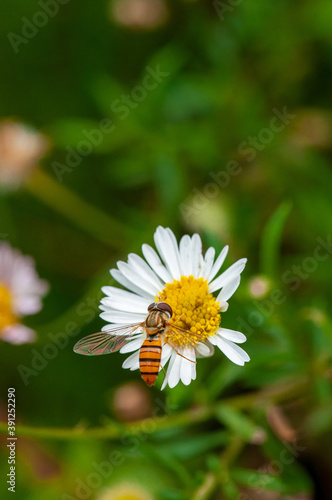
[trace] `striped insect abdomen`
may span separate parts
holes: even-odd
[[[159,335],[155,335],[152,337],[148,337],[143,343],[140,350],[139,361],[140,365],[140,369],[141,375],[146,384],[149,386],[153,385],[158,375],[159,371],[161,357],[161,353],[162,349],[161,342]]]

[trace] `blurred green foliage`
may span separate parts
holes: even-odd
[[[168,18],[158,29],[134,29],[117,23],[110,13],[110,2],[69,1],[32,36],[14,48],[9,32],[21,36],[27,19],[32,23],[43,2],[16,0],[2,5],[0,67],[0,116],[15,119],[34,126],[51,139],[52,147],[38,171],[22,189],[0,195],[1,231],[15,248],[34,257],[40,276],[50,281],[51,289],[41,313],[26,322],[39,333],[36,345],[15,346],[1,343],[1,404],[5,413],[7,387],[16,387],[18,422],[34,428],[116,425],[122,430],[113,439],[71,438],[24,437],[18,453],[17,498],[25,500],[83,498],[97,499],[105,487],[137,481],[157,499],[236,499],[267,498],[261,490],[278,492],[276,498],[292,498],[303,492],[306,498],[327,498],[331,489],[332,403],[331,372],[332,343],[331,298],[331,222],[332,204],[331,135],[332,9],[329,0],[308,1],[249,2],[167,1]],[[150,389],[150,404],[168,415],[147,431],[143,423],[128,437],[111,405],[118,386],[140,378],[137,372],[121,370],[122,355],[87,359],[74,355],[72,347],[77,339],[102,327],[97,311],[101,285],[113,283],[107,271],[130,252],[140,253],[141,243],[152,243],[157,224],[169,226],[178,235],[199,231],[206,247],[230,244],[229,264],[239,257],[249,257],[242,283],[222,321],[224,326],[245,332],[251,362],[243,368],[234,365],[219,353],[209,360],[199,360],[197,380],[188,387],[179,386],[171,390]],[[29,366],[60,331],[68,344],[24,383],[16,366]],[[122,460],[84,497],[76,492],[80,480],[86,483],[91,473],[116,450]],[[141,87],[150,71],[164,74],[154,89]],[[1,478],[7,474],[7,449],[2,447]],[[287,417],[268,418],[276,404]],[[196,422],[189,410],[196,408],[206,411]],[[82,141],[88,141],[92,152],[81,155]],[[113,129],[101,133],[101,123]],[[123,95],[130,95],[130,104],[123,103]],[[316,250],[327,257],[317,260]]]

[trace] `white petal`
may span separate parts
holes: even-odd
[[[161,390],[163,390],[166,386],[173,369],[173,366],[177,358],[178,357],[176,352],[173,350],[171,354],[171,357],[169,363],[164,381],[162,385]]]
[[[172,243],[177,261],[179,265],[180,260],[179,259],[179,249],[177,240],[175,236],[175,235],[171,229],[167,227],[165,229]]]
[[[229,330],[231,329],[220,328],[217,333],[220,336],[224,338],[233,342],[239,343],[243,343],[247,340],[245,335],[242,333],[237,331]]]
[[[189,276],[193,274],[192,261],[192,241],[189,235],[184,235],[181,239],[180,241],[179,248],[180,257],[181,273],[183,276]]]
[[[141,348],[142,345],[144,340],[145,334],[141,334],[143,335],[139,335],[133,340],[120,349],[120,353],[122,354],[134,351]]]
[[[219,308],[221,312],[225,312],[227,311],[229,306],[228,302],[220,301],[219,299]]]
[[[136,301],[132,301],[131,299],[127,300],[123,300],[115,299],[109,297],[105,297],[101,299],[101,305],[105,306],[104,310],[108,310],[110,309],[114,310],[125,311],[133,313],[138,313],[147,316],[148,312],[147,313],[147,308],[149,304],[145,299],[147,305],[141,306],[142,305],[137,305]]]
[[[194,380],[196,379],[196,363],[191,363],[191,379]]]
[[[205,265],[204,269],[203,274],[204,279],[207,279],[210,273],[212,268],[213,262],[215,255],[215,249],[212,247],[211,247],[206,251],[204,259]]]
[[[160,291],[162,290],[164,286],[152,269],[151,269],[143,259],[137,255],[132,253],[128,257],[128,262],[131,267],[136,270],[137,273],[145,280],[149,282],[154,286]]]
[[[169,283],[173,281],[171,276],[169,272],[166,268],[162,263],[158,255],[152,247],[146,244],[142,244],[142,251],[145,258],[148,263],[153,270],[165,283]]]
[[[180,373],[180,378],[184,385],[189,385],[192,379],[192,365],[195,365],[196,358],[195,357],[195,352],[193,348],[191,347],[186,347],[181,350],[181,353],[184,358],[181,358]],[[184,359],[187,358],[189,359]]]
[[[22,255],[20,252],[14,249],[6,242],[0,242],[0,283],[6,286],[10,292],[12,300],[11,307],[15,316],[19,316],[33,314],[40,311],[42,306],[41,297],[48,291],[49,286],[46,281],[40,280],[35,268],[34,260],[31,257]]]
[[[161,391],[162,390],[166,387],[168,380],[168,378],[170,367],[173,361],[173,356],[174,358],[172,351],[171,354],[172,355],[167,369],[166,374],[164,378],[163,383],[161,387]]]
[[[192,236],[192,272],[194,277],[197,278],[201,277],[203,273],[203,267],[202,248],[202,244],[200,236],[196,233]]]
[[[187,386],[189,385],[192,379],[192,363],[189,364],[189,362],[185,360],[182,360],[181,365],[180,374],[180,378],[183,384]]]
[[[250,360],[250,359],[246,352],[241,348],[235,344],[228,340],[220,338],[219,336],[215,335],[209,339],[210,343],[217,345],[220,350],[234,363],[238,365],[243,366],[245,362]]]
[[[246,264],[247,260],[246,258],[242,258],[236,262],[225,271],[217,278],[209,284],[209,290],[211,293],[223,287],[240,274],[243,270]]]
[[[6,327],[2,329],[1,334],[1,339],[10,343],[17,345],[34,342],[37,338],[36,334],[33,330],[23,325],[19,324],[15,324]]]
[[[208,343],[198,343],[195,345],[195,349],[197,353],[200,357],[209,357],[213,355],[214,351],[214,347]]]
[[[218,302],[227,302],[228,299],[234,294],[238,287],[240,283],[241,277],[239,276],[241,275],[237,276],[228,283],[228,284],[223,287],[218,296],[216,300]]]
[[[126,369],[130,369],[131,371],[139,369],[139,353],[140,351],[139,350],[130,356],[123,362],[122,367]]]
[[[42,307],[42,303],[40,297],[41,296],[37,296],[29,294],[20,294],[12,296],[12,303],[13,313],[17,316],[23,316],[27,315],[34,314],[40,311]]]
[[[131,324],[143,322],[146,318],[146,314],[130,313],[122,311],[107,309],[107,311],[100,313],[100,317],[106,321],[113,323]]]
[[[228,245],[224,247],[213,265],[211,270],[207,278],[208,282],[208,283],[212,280],[219,270],[224,262],[225,259],[227,255],[229,247],[228,248]]]
[[[179,280],[181,276],[180,270],[179,255],[177,243],[174,235],[170,229],[159,226],[154,234],[154,238],[157,249],[159,253],[171,275],[173,279]]]
[[[164,344],[163,348],[162,346],[161,366],[163,366],[164,367],[169,359],[173,351],[173,348],[168,344]],[[160,368],[161,370],[161,367]]]
[[[136,269],[124,262],[118,260],[117,264],[118,268],[122,275],[135,285],[143,290],[147,293],[151,293],[154,296],[158,294],[159,288],[152,283],[148,281],[139,274]]]
[[[180,379],[180,374],[181,366],[183,358],[182,358],[176,354],[175,357],[172,367],[169,366],[168,370],[170,371],[168,379],[168,384],[170,388],[174,388],[178,383]],[[173,358],[170,359],[173,360]]]
[[[154,294],[151,292],[149,293],[137,286],[131,281],[124,277],[122,273],[117,269],[112,269],[111,268],[110,273],[115,280],[123,286],[129,290],[140,296],[144,297],[151,301],[150,303],[154,301]]]
[[[109,286],[103,286],[102,289],[103,293],[109,297],[102,298],[101,303],[110,306],[115,309],[126,310],[130,312],[139,313],[147,313],[147,309],[150,303],[150,301],[133,293],[115,287]]]

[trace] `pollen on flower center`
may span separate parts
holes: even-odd
[[[13,314],[11,308],[11,296],[6,286],[5,286],[0,283],[0,331],[5,327],[16,323],[18,321]]]
[[[172,307],[173,313],[170,323],[181,328],[181,333],[174,330],[165,331],[164,337],[167,342],[180,346],[189,345],[194,345],[198,342],[202,342],[210,336],[214,334],[218,328],[220,323],[219,303],[215,298],[208,290],[208,282],[202,278],[194,278],[192,275],[188,277],[182,276],[180,280],[175,280],[171,283],[167,283],[162,291],[156,299],[167,302]]]

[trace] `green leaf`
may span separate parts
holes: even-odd
[[[223,446],[228,443],[229,439],[227,432],[223,431],[213,433],[191,436],[181,439],[175,440],[163,445],[161,448],[165,453],[170,454],[178,459],[184,460],[198,456],[210,450]]]
[[[283,202],[272,215],[268,221],[263,232],[260,252],[261,268],[261,272],[270,277],[275,277],[277,273],[278,263],[278,257],[283,230],[287,219],[292,207],[291,202]]]

